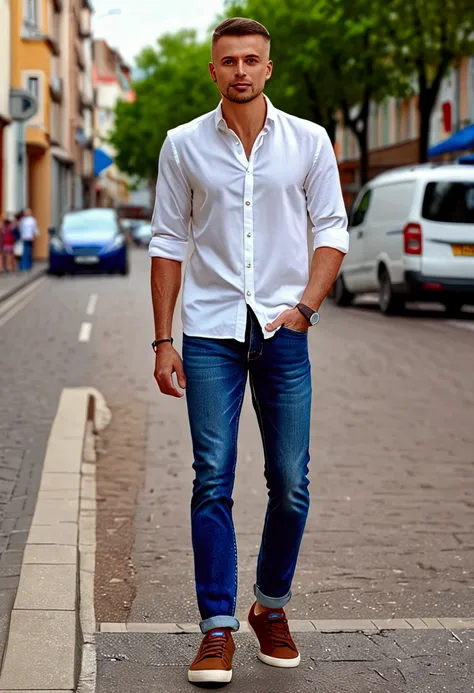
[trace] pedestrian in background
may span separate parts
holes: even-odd
[[[23,244],[23,252],[20,264],[20,271],[31,271],[33,260],[33,247],[34,241],[39,235],[39,231],[36,219],[33,217],[31,209],[28,208],[23,212],[19,223],[20,237]]]
[[[235,615],[237,591],[237,553],[232,514],[237,432],[246,383],[250,378],[253,403],[262,435],[269,500],[258,561],[255,597],[248,619],[260,643],[259,659],[272,667],[297,667],[301,657],[290,633],[284,609],[291,597],[291,586],[309,507],[308,478],[311,387],[307,329],[319,322],[319,307],[332,287],[348,247],[347,220],[334,150],[326,131],[317,124],[291,116],[275,108],[262,92],[272,73],[269,32],[260,23],[236,17],[225,21],[214,30],[210,73],[223,98],[216,110],[169,132],[161,151],[150,253],[152,260],[151,280],[155,323],[155,377],[164,395],[183,396],[173,383],[173,373],[186,393],[193,445],[195,478],[191,507],[196,586],[203,640],[187,677],[194,683],[224,683],[232,680],[233,634],[240,627]],[[196,247],[187,266],[183,298],[183,360],[173,346],[172,320],[181,281],[181,263],[186,259],[190,230]],[[307,231],[308,213],[312,223],[314,253],[310,265]]]
[[[3,262],[4,270],[8,273],[14,273],[17,267],[17,263],[14,251],[16,242],[19,237],[18,225],[15,217],[10,216],[5,219],[3,223],[2,235],[3,255]]]

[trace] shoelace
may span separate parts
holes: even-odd
[[[263,623],[267,634],[270,638],[274,647],[287,647],[296,652],[289,628],[287,618],[282,618],[280,619],[268,619]]]
[[[203,640],[201,647],[201,651],[199,661],[201,661],[207,658],[223,658],[224,651],[227,643],[227,638],[224,636],[213,636]]]

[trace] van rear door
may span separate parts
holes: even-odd
[[[421,258],[423,275],[427,277],[466,278],[474,279],[474,177],[470,171],[465,180],[443,180],[428,182],[425,189],[422,207],[422,247]]]

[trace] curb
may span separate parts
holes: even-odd
[[[27,276],[24,281],[7,291],[0,294],[0,304],[10,298],[23,289],[36,281],[41,277],[47,275],[47,268],[46,266],[36,271],[32,271],[31,275]]]
[[[82,558],[80,540],[86,542],[95,559],[95,510],[92,518],[85,517],[80,497],[88,482],[84,467],[91,467],[95,458],[93,434],[96,428],[96,396],[91,388],[65,388],[62,392],[48,442],[36,507],[25,550],[18,589],[11,617],[8,639],[0,679],[0,691],[76,691],[85,644],[84,625],[89,630],[94,617],[93,604],[82,592],[81,578],[84,570],[90,570],[87,557]],[[89,523],[88,531],[84,532],[84,521]],[[84,623],[83,614],[89,617]],[[95,492],[95,475],[93,482]]]

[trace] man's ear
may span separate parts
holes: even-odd
[[[209,70],[211,77],[214,82],[217,82],[216,73],[215,75],[215,70],[214,66],[212,62],[210,62],[209,65]]]

